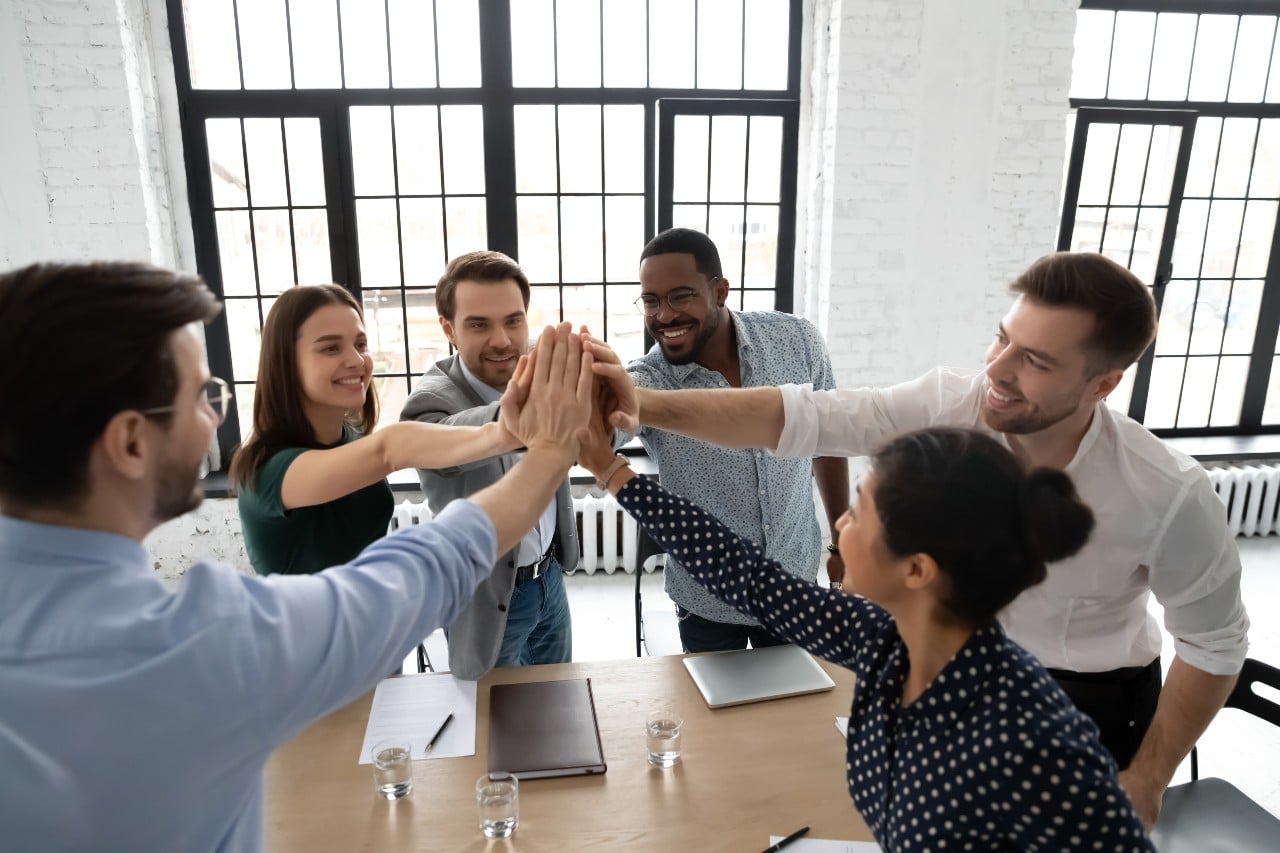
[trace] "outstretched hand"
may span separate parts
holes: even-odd
[[[622,432],[633,433],[639,429],[639,402],[634,383],[618,355],[603,341],[587,333],[584,328],[583,337],[584,350],[593,357],[594,363],[592,368],[598,381],[609,389],[610,396],[603,411],[608,424]]]
[[[586,428],[591,414],[594,358],[589,352],[584,353],[580,336],[571,333],[569,323],[562,323],[557,327],[548,326],[544,329],[533,353],[521,359],[502,399],[500,419],[503,426],[530,449],[540,446],[550,446],[577,455],[579,435]]]

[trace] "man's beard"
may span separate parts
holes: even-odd
[[[200,483],[200,464],[190,471],[184,470],[175,464],[169,466],[163,471],[157,487],[153,510],[154,517],[161,523],[180,516],[195,509],[202,503],[204,496],[203,489]]]
[[[707,317],[700,323],[698,333],[687,353],[673,356],[666,348],[662,347],[664,358],[672,365],[685,365],[697,361],[705,349],[707,344],[719,326],[720,318],[718,312]],[[655,336],[661,345],[661,335]]]

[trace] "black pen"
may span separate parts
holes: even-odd
[[[800,829],[783,838],[778,842],[765,849],[762,853],[776,853],[793,842],[797,840],[809,832],[810,826],[805,826]]]
[[[432,737],[424,750],[424,755],[431,751],[454,717],[452,711],[441,724]]]

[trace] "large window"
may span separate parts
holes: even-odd
[[[1162,434],[1197,435],[1280,432],[1280,350],[1276,349],[1280,314],[1280,263],[1276,259],[1277,209],[1280,203],[1280,2],[1114,2],[1083,0],[1078,18],[1071,101],[1076,108],[1059,248],[1102,252],[1129,267],[1151,286],[1161,314],[1157,342],[1130,372],[1110,402]]]
[[[353,290],[365,308],[384,422],[395,421],[416,377],[449,350],[436,316],[434,286],[448,257],[479,248],[499,249],[520,261],[534,286],[529,319],[534,327],[563,318],[592,326],[628,359],[646,347],[642,318],[634,310],[639,250],[651,235],[674,224],[708,232],[721,250],[737,307],[792,309],[801,4],[794,0],[169,0],[170,33],[174,51],[198,268],[227,306],[209,333],[211,367],[234,382],[238,404],[218,438],[224,464],[251,418],[261,322],[279,292],[296,284],[335,281]]]

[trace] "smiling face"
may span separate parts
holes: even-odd
[[[296,342],[297,373],[308,412],[355,411],[362,407],[371,382],[373,364],[364,327],[357,312],[347,305],[329,304],[319,308],[299,326]]]
[[[694,255],[687,253],[670,253],[650,256],[642,261],[640,268],[641,297],[656,299],[659,309],[655,315],[645,317],[645,326],[661,348],[665,358],[670,364],[679,365],[699,361],[709,341],[722,329],[727,330],[727,311],[724,307],[729,285],[721,276],[712,280],[698,271]],[[673,302],[679,307],[677,311],[670,306]]]
[[[529,332],[523,295],[515,279],[507,279],[497,282],[459,281],[455,291],[455,308],[452,320],[440,317],[441,325],[450,343],[454,346],[467,369],[477,378],[499,391],[505,390],[520,356],[529,350]]]
[[[1097,402],[1113,390],[1124,371],[1114,370],[1090,377],[1085,344],[1093,330],[1094,318],[1090,313],[1078,308],[1045,306],[1020,296],[1003,319],[986,356],[987,387],[981,402],[981,417],[991,428],[1004,433],[1023,434],[1038,432],[1086,410],[1091,411]]]

